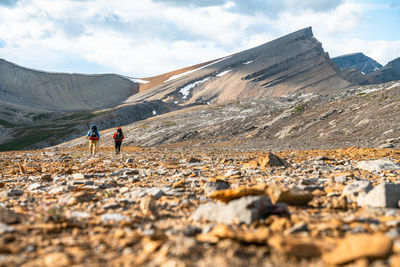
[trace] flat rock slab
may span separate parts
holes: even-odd
[[[372,172],[374,171],[391,170],[395,170],[400,169],[400,165],[397,163],[393,161],[384,159],[377,159],[379,160],[364,161],[360,161],[357,165],[356,167],[360,169]]]
[[[246,196],[232,201],[227,204],[219,203],[209,203],[201,205],[197,209],[191,217],[195,220],[204,220],[214,222],[230,224],[237,223],[243,223],[250,224],[255,221],[261,219],[265,218],[269,213],[273,206],[270,200],[265,196]]]
[[[375,259],[383,259],[387,257],[390,253],[392,248],[392,242],[391,238],[381,233],[371,235],[369,234],[361,234],[349,236],[339,241],[337,247],[333,250],[323,255],[323,259],[327,264],[332,265],[338,265],[348,263],[362,258]]]

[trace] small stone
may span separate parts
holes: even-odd
[[[245,196],[256,195],[265,195],[265,189],[266,185],[264,184],[260,184],[255,186],[250,187],[246,186],[242,186],[238,188],[234,189],[217,190],[209,194],[208,197],[224,202],[228,202],[232,200],[240,198]]]
[[[88,213],[87,212],[73,211],[72,213],[71,211],[70,217],[76,219],[85,219],[90,217],[91,215]]]
[[[270,153],[265,156],[263,156],[258,159],[258,163],[260,167],[263,171],[265,171],[267,167],[284,167],[286,168],[290,165],[283,159],[282,159],[274,154]]]
[[[207,182],[204,186],[204,191],[206,195],[207,195],[218,190],[222,190],[227,189],[231,186],[226,182],[221,180],[218,180],[214,182]]]
[[[151,195],[148,195],[140,199],[140,208],[143,214],[146,215],[151,215],[156,216],[157,214],[157,206],[156,199],[155,197]]]
[[[217,237],[220,239],[232,239],[247,243],[263,244],[264,245],[267,241],[270,236],[271,230],[266,227],[260,227],[254,230],[249,230],[235,229],[234,227],[223,224],[219,224],[214,226],[212,230],[210,231],[209,235]]]
[[[53,180],[51,174],[44,174],[40,177],[41,181],[51,182]]]
[[[124,196],[130,199],[137,199],[143,197],[147,195],[151,195],[158,199],[165,193],[163,189],[158,187],[132,187],[129,191],[124,193]]]
[[[390,254],[392,247],[392,242],[391,238],[381,233],[377,233],[375,234],[361,234],[351,235],[339,241],[336,248],[331,251],[324,254],[323,259],[326,264],[337,265],[349,263],[362,258],[375,259],[386,259]]]
[[[110,203],[102,205],[102,208],[107,210],[110,209],[118,209],[120,207],[119,203],[113,202],[114,203]]]
[[[202,161],[200,159],[194,158],[193,157],[189,159],[188,162],[189,163],[199,163]]]
[[[130,163],[134,163],[134,159],[132,158],[128,158],[125,162],[126,164]]]
[[[8,197],[22,196],[24,193],[24,191],[19,189],[10,189],[7,194]]]
[[[400,194],[400,184],[388,183],[382,183],[375,187],[365,195],[358,198],[358,206],[364,206],[388,208],[399,208]]]
[[[29,185],[27,189],[29,191],[34,191],[39,189],[43,187],[42,184],[38,183],[34,183],[30,185]]]
[[[231,169],[229,170],[225,173],[226,178],[227,177],[238,175],[241,175],[241,171],[239,170]]]
[[[335,177],[334,180],[336,183],[346,183],[348,181],[348,177],[345,175],[342,175]]]
[[[186,180],[184,179],[182,179],[172,184],[172,188],[181,188],[185,186]]]
[[[0,234],[9,233],[14,232],[15,230],[14,228],[6,224],[2,223],[0,223]]]
[[[298,258],[312,258],[320,256],[323,245],[321,242],[314,242],[313,240],[301,238],[294,238],[290,237],[284,238],[278,235],[276,235],[268,239],[268,245],[274,248],[278,252],[291,256]]]
[[[130,218],[126,216],[116,213],[112,213],[110,214],[104,214],[101,216],[101,220],[104,222],[111,222],[111,221],[115,222],[126,221],[130,221]]]
[[[251,161],[250,161],[246,163],[243,164],[243,169],[257,169],[258,165],[258,162],[254,160],[253,160]]]
[[[308,228],[307,223],[303,222],[300,222],[296,224],[286,231],[287,234],[292,234],[302,232],[308,232]]]
[[[390,143],[386,143],[381,145],[380,144],[379,148],[393,148],[396,146],[394,144]]]
[[[71,175],[72,179],[74,179],[78,180],[86,178],[84,177],[86,176],[82,173],[75,173]]]
[[[55,186],[57,187],[52,187],[48,192],[48,194],[58,194],[68,192],[68,187],[66,186]]]
[[[198,227],[190,225],[188,226],[183,230],[183,234],[186,236],[196,236],[198,234],[202,233],[202,229]]]
[[[52,267],[60,267],[69,266],[71,263],[71,261],[67,254],[62,252],[53,252],[55,253],[48,254],[44,256],[43,261],[45,266]]]
[[[274,204],[279,202],[283,202],[289,205],[294,206],[303,206],[308,204],[313,198],[314,197],[312,193],[308,191],[304,191],[299,189],[300,188],[293,187],[295,188],[289,188],[274,186],[270,186],[267,188],[267,192],[271,200]]]
[[[328,157],[324,156],[319,156],[315,158],[317,159],[315,160],[323,161],[327,161],[332,160]]]
[[[96,194],[85,191],[82,191],[75,193],[73,196],[76,202],[79,203],[84,202],[88,202],[92,200],[95,196],[95,195]]]

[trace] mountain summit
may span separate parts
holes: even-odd
[[[359,70],[365,74],[368,74],[373,72],[377,70],[382,67],[382,65],[373,59],[367,56],[362,53],[354,53],[352,54],[344,55],[337,57],[332,58],[333,61],[337,64],[339,68],[344,69],[349,69],[354,68]]]
[[[279,96],[296,93],[317,93],[326,94],[352,84],[345,79],[340,70],[332,61],[322,47],[321,43],[316,40],[310,27],[300,30],[257,47],[240,52],[215,61],[196,69],[170,77],[158,85],[132,97],[129,102],[141,101],[146,98],[157,99],[182,104],[209,103],[219,103],[232,100],[259,97]]]

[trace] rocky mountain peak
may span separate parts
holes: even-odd
[[[332,59],[340,69],[349,69],[354,68],[359,70],[365,74],[368,74],[373,72],[377,70],[382,67],[382,65],[373,59],[367,56],[362,53],[351,53],[353,54],[349,54],[336,57],[332,58]]]
[[[380,69],[370,74],[371,77],[375,84],[376,83],[380,83],[393,81],[398,80],[400,79],[400,57],[391,61],[386,65]]]

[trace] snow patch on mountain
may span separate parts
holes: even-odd
[[[185,99],[187,98],[190,92],[190,90],[197,86],[198,84],[203,83],[212,77],[207,77],[203,79],[187,85],[180,89],[179,92],[183,95],[182,98]]]
[[[233,70],[231,69],[229,70],[227,70],[217,74],[216,76],[218,77],[222,77],[223,76]]]
[[[212,65],[220,62],[231,57],[230,55],[219,60],[213,62],[204,66],[191,70],[185,72],[180,74],[174,75],[169,78],[165,81],[163,82],[165,83],[169,81],[174,80],[176,79],[184,76],[199,70],[210,66]]]
[[[130,80],[136,83],[144,84],[149,83],[149,81],[140,79],[132,78],[130,78]]]

